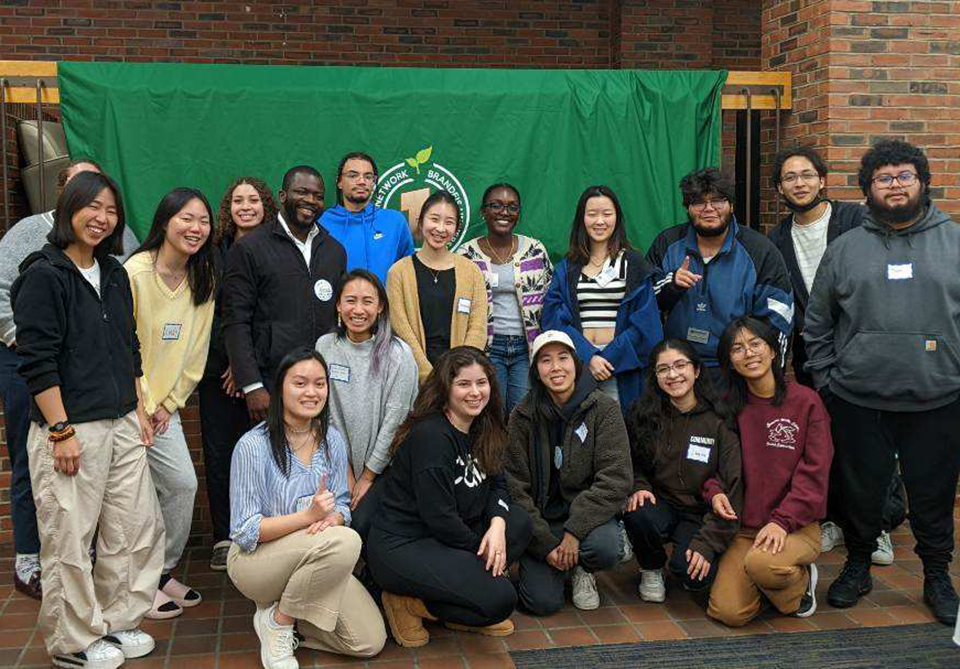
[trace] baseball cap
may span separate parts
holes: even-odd
[[[545,345],[553,343],[558,343],[568,347],[576,355],[576,350],[573,341],[566,333],[556,330],[549,330],[543,332],[535,338],[532,348],[532,357],[535,361],[539,352]]]

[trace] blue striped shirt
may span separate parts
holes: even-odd
[[[316,450],[309,467],[303,464],[288,447],[289,475],[285,477],[273,458],[266,423],[261,423],[242,436],[232,455],[230,487],[231,519],[230,539],[247,552],[253,551],[259,543],[260,526],[262,519],[290,514],[307,507],[317,490],[322,475],[327,474],[327,487],[335,496],[335,510],[341,513],[347,526],[351,522],[350,506],[351,496],[348,488],[346,443],[341,433],[330,425],[326,440],[330,455],[329,461],[323,444]]]

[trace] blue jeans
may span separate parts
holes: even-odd
[[[40,542],[37,527],[36,511],[32,493],[27,446],[27,439],[30,423],[29,413],[31,397],[24,380],[17,372],[19,358],[15,351],[0,343],[0,397],[3,403],[6,434],[6,443],[12,470],[10,495],[15,547],[17,554],[35,554],[40,552]]]
[[[522,336],[494,334],[489,351],[489,357],[496,371],[502,399],[504,403],[504,414],[505,418],[509,416],[513,408],[518,405],[528,391],[529,353],[526,338]]]

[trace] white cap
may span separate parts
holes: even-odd
[[[532,357],[535,361],[538,353],[545,345],[553,343],[558,343],[567,347],[576,355],[576,350],[573,342],[569,335],[561,331],[555,330],[549,330],[543,332],[535,338],[532,348]]]

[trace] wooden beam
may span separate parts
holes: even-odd
[[[41,91],[41,100],[43,104],[59,104],[60,100],[57,78],[57,63],[45,61],[28,61],[0,60],[0,78],[6,79],[3,91],[5,103],[16,103],[35,104],[37,100],[37,94],[36,85],[38,80],[42,82]]]

